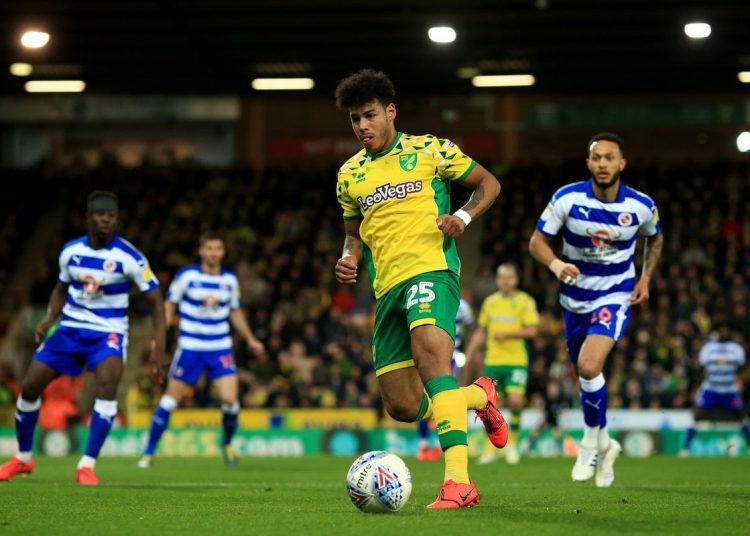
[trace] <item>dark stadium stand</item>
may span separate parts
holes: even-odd
[[[335,170],[272,169],[261,175],[238,169],[144,167],[128,169],[113,166],[84,172],[63,173],[49,186],[66,212],[63,228],[49,230],[51,246],[33,266],[40,266],[30,294],[33,304],[43,308],[55,279],[57,251],[64,242],[83,233],[83,199],[92,188],[114,189],[121,198],[121,234],[140,245],[165,288],[177,269],[194,260],[195,244],[200,233],[211,228],[225,233],[229,246],[227,265],[236,270],[242,283],[243,304],[253,329],[269,350],[267,357],[250,356],[242,344],[236,346],[244,407],[350,407],[378,405],[379,398],[369,356],[372,299],[364,281],[354,289],[343,288],[333,279],[333,267],[340,252],[343,232],[332,185]],[[666,239],[663,259],[652,285],[650,303],[635,309],[629,329],[610,360],[610,407],[645,408],[689,408],[691,393],[698,383],[697,350],[711,330],[712,318],[721,313],[734,320],[738,339],[747,347],[750,336],[747,313],[750,302],[750,189],[748,166],[717,163],[709,166],[687,165],[664,168],[654,165],[626,171],[624,181],[651,194],[659,207]],[[478,272],[465,278],[474,282],[464,290],[475,308],[494,286],[494,269],[500,261],[516,261],[522,270],[521,286],[535,296],[543,317],[542,332],[532,345],[529,393],[531,406],[543,399],[547,379],[557,379],[571,398],[576,384],[564,354],[556,283],[549,272],[530,259],[527,243],[537,218],[556,187],[586,175],[582,163],[551,167],[533,165],[511,168],[501,178],[503,192],[495,207],[482,218],[483,234],[478,252]],[[34,226],[34,215],[44,208],[30,193],[14,203],[5,200],[3,249],[21,252],[20,231]],[[136,375],[143,406],[153,404],[150,382]],[[199,406],[210,400],[200,388],[186,405]],[[132,309],[135,317],[147,311],[137,298]],[[8,274],[17,269],[11,262],[5,269]],[[34,180],[25,185],[33,191]]]

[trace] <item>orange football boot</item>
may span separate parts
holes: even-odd
[[[97,478],[92,467],[82,467],[76,471],[76,482],[81,485],[92,486],[99,485],[100,481],[98,477]]]
[[[32,458],[31,462],[25,463],[17,457],[15,456],[8,461],[0,466],[0,481],[9,481],[14,477],[20,475],[26,475],[31,473],[35,466],[35,462]]]
[[[507,444],[508,438],[508,427],[504,418],[499,410],[498,399],[495,381],[492,378],[484,376],[476,380],[473,384],[483,389],[487,395],[487,404],[480,410],[476,410],[476,415],[482,422],[490,440],[495,447],[502,448]]]
[[[469,507],[479,503],[480,497],[478,490],[473,481],[467,484],[463,483],[457,483],[453,480],[449,480],[444,482],[435,501],[426,506],[429,509],[455,509]]]

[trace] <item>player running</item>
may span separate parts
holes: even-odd
[[[453,354],[451,364],[453,375],[456,381],[460,383],[460,377],[462,369],[466,362],[466,357],[463,351],[463,332],[474,324],[474,315],[470,305],[467,300],[461,297],[456,318],[456,327]],[[434,422],[430,422],[423,420],[418,421],[419,443],[416,457],[418,461],[438,461],[442,454],[442,450],[437,439],[437,434],[434,427]]]
[[[150,303],[154,329],[153,349],[151,359],[155,379],[160,383],[169,363],[164,354],[165,329],[163,300],[157,280],[141,252],[116,233],[119,211],[117,195],[107,191],[93,191],[87,199],[87,216],[88,234],[64,245],[59,256],[59,279],[50,296],[47,314],[36,328],[36,339],[40,344],[23,381],[21,394],[16,403],[16,433],[18,441],[18,454],[0,467],[0,481],[33,472],[35,464],[32,454],[33,438],[41,404],[41,395],[47,385],[59,375],[78,376],[85,370],[93,371],[96,385],[94,405],[86,450],[77,467],[76,480],[80,485],[98,485],[100,481],[94,471],[98,455],[110,431],[117,412],[116,392],[122,373],[127,350],[129,292],[132,284],[136,285]],[[45,339],[45,335],[62,312],[62,318],[58,327]]]
[[[607,396],[603,367],[607,357],[626,328],[630,317],[630,305],[646,302],[649,297],[649,284],[663,247],[663,236],[656,206],[651,198],[621,182],[620,175],[626,165],[623,140],[613,133],[599,133],[589,141],[587,165],[593,177],[588,180],[567,185],[557,191],[544,211],[530,240],[530,252],[533,257],[551,270],[561,282],[560,302],[563,307],[567,345],[570,358],[577,368],[581,393],[581,402],[585,424],[583,437],[572,473],[573,481],[585,481],[596,474],[596,486],[609,487],[614,480],[614,463],[621,451],[619,443],[609,437],[606,418]],[[634,258],[638,233],[647,238],[641,277],[637,279]],[[563,238],[562,258],[558,258],[549,245],[550,239],[562,231]]]
[[[497,407],[497,394],[491,378],[480,378],[471,386],[460,388],[452,374],[451,363],[460,290],[459,279],[460,264],[454,240],[463,233],[467,225],[490,207],[501,190],[497,179],[449,140],[430,135],[410,135],[396,131],[395,91],[391,80],[383,73],[366,68],[341,80],[336,91],[337,107],[348,112],[353,130],[364,148],[344,163],[338,173],[337,196],[343,211],[345,238],[342,255],[334,268],[338,282],[355,284],[359,263],[365,262],[376,299],[376,314],[372,347],[374,364],[385,406],[391,417],[404,422],[434,419],[445,458],[444,482],[436,500],[427,508],[450,509],[471,506],[479,501],[479,494],[468,474],[467,437],[467,408],[476,409],[496,447],[503,447],[507,439],[507,427]],[[449,190],[455,181],[473,189],[468,203],[451,215]]]

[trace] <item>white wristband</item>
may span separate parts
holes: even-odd
[[[465,225],[466,226],[470,225],[469,224],[472,220],[471,216],[465,211],[462,209],[460,209],[453,213],[453,216],[457,217],[463,221]]]

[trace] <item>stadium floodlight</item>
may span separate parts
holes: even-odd
[[[310,78],[255,78],[251,84],[253,89],[260,91],[271,90],[309,90],[314,88],[315,84],[314,80]]]
[[[737,75],[738,79],[741,83],[750,83],[750,71],[742,71],[737,73],[739,74]]]
[[[10,65],[9,70],[12,75],[20,77],[25,77],[30,75],[33,71],[33,66],[28,63],[17,62]]]
[[[476,87],[508,87],[531,86],[535,84],[535,77],[530,74],[518,74],[514,75],[483,75],[472,77],[472,84]]]
[[[454,42],[456,38],[456,31],[452,27],[448,26],[438,26],[429,28],[428,32],[428,36],[430,40],[434,42],[443,44],[450,43]]]
[[[78,80],[32,80],[25,83],[25,90],[30,93],[76,93],[84,91],[86,85],[84,81]]]
[[[698,39],[707,38],[711,33],[711,28],[710,24],[703,22],[693,22],[685,25],[684,27],[684,31],[687,36],[693,39]]]
[[[738,150],[741,152],[750,152],[750,132],[744,131],[738,135],[736,142]]]
[[[45,46],[48,42],[50,38],[49,34],[45,32],[32,30],[24,33],[21,38],[21,43],[24,47],[29,48],[41,48]]]

